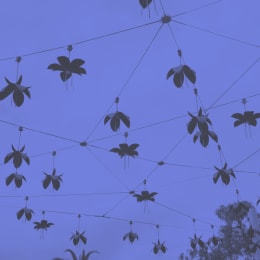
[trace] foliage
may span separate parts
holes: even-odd
[[[240,256],[244,259],[256,259],[254,254],[260,247],[259,242],[257,238],[260,234],[259,230],[254,230],[251,225],[248,221],[248,213],[251,207],[253,208],[252,204],[246,201],[242,201],[244,202],[239,202],[230,204],[226,206],[222,205],[216,210],[216,215],[225,223],[219,229],[219,237],[213,234],[213,235],[204,246],[205,247],[199,248],[194,247],[192,250],[188,250],[189,257],[182,254],[180,255],[179,259],[187,260],[194,259],[200,259],[205,260],[209,259],[214,260],[225,259],[229,260],[238,259]]]
[[[16,173],[11,173],[6,179],[6,185],[9,186],[11,182],[14,182],[15,183],[15,187],[18,188],[20,188],[22,185],[23,181],[26,181],[26,179],[23,175]]]

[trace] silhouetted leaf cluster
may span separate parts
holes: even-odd
[[[167,250],[167,248],[165,246],[165,242],[161,243],[159,239],[158,239],[157,243],[153,243],[154,245],[153,250],[154,254],[162,253],[165,254]]]
[[[52,183],[52,187],[56,190],[58,190],[60,187],[60,183],[62,182],[62,178],[60,177],[64,174],[58,175],[56,175],[56,170],[54,167],[52,174],[48,174],[44,172],[45,177],[43,181],[43,188],[46,189],[50,184],[51,183]]]
[[[172,75],[173,77],[173,82],[175,86],[179,88],[183,86],[185,76],[190,82],[194,84],[196,81],[196,74],[189,66],[185,65],[181,65],[170,69],[167,74],[166,78],[169,79]]]
[[[232,178],[236,178],[236,177],[232,168],[228,168],[227,170],[227,163],[225,163],[223,168],[221,168],[221,169],[215,166],[214,166],[217,171],[214,175],[213,178],[213,182],[216,183],[217,183],[218,179],[221,177],[222,182],[227,185],[230,183],[230,176],[234,177]]]
[[[194,249],[198,246],[197,245],[201,248],[203,248],[205,245],[204,241],[202,241],[201,237],[202,236],[198,237],[197,236],[195,233],[193,238],[191,238],[190,244],[193,250]]]
[[[242,114],[240,113],[236,113],[231,116],[236,119],[237,119],[234,123],[234,127],[236,127],[242,124],[247,124],[252,126],[256,126],[257,124],[257,119],[260,118],[260,113],[254,113],[254,111],[246,111]]]
[[[42,219],[44,220],[42,220],[39,222],[32,222],[35,224],[34,229],[38,230],[43,229],[41,230],[46,230],[47,232],[47,229],[51,226],[55,224],[53,223],[51,223],[46,220]]]
[[[193,138],[193,142],[195,143],[199,137],[200,141],[200,142],[203,147],[207,147],[209,142],[209,137],[215,141],[216,142],[218,142],[218,138],[215,132],[210,130],[209,129],[209,125],[212,125],[212,123],[210,119],[208,118],[208,114],[204,115],[202,112],[202,108],[200,108],[197,116],[195,116],[188,112],[189,116],[190,114],[191,120],[188,122],[187,127],[188,133],[191,134],[193,133],[196,127],[200,130],[196,132]]]
[[[76,230],[75,234],[74,232],[73,234],[70,239],[71,239],[74,245],[78,245],[79,242],[83,242],[81,243],[85,244],[87,243],[87,239],[85,235],[84,236],[85,232],[86,231],[84,231],[80,233],[80,232]]]
[[[120,127],[120,122],[122,121],[127,128],[131,127],[130,126],[130,120],[128,116],[123,113],[119,111],[116,112],[112,113],[111,113],[106,116],[104,120],[104,124],[106,124],[109,120],[110,122],[110,126],[113,131],[117,131]]]
[[[9,153],[5,156],[4,161],[5,164],[9,162],[11,159],[13,162],[13,164],[16,169],[20,167],[21,166],[23,161],[25,161],[28,165],[30,164],[30,160],[26,153],[24,153],[25,146],[23,146],[20,150],[16,150],[12,144],[12,152]],[[18,188],[22,187],[23,181],[26,181],[26,179],[23,175],[16,172],[15,173],[11,173],[6,179],[6,185],[8,186],[13,182],[15,183],[15,187]]]
[[[138,238],[138,234],[131,231],[127,233],[123,236],[123,240],[126,240],[128,238],[131,243],[132,243],[136,240],[138,240],[139,236]]]
[[[151,192],[151,193],[145,190],[146,191],[142,191],[141,194],[135,194],[131,196],[136,197],[138,203],[139,202],[146,201],[150,201],[154,202],[155,200],[154,196],[158,194],[157,192]]]
[[[86,74],[86,70],[85,69],[81,67],[85,62],[84,60],[80,59],[75,59],[71,61],[70,60],[68,57],[64,56],[59,56],[57,59],[59,63],[60,64],[54,63],[49,65],[48,68],[49,69],[55,71],[61,71],[60,73],[60,77],[64,83],[66,81],[73,75],[71,74],[77,74],[79,75]]]
[[[16,215],[18,220],[20,220],[22,216],[25,216],[25,219],[29,221],[31,220],[32,216],[32,214],[34,214],[33,210],[26,207],[25,207],[21,209],[16,213]]]
[[[126,143],[121,143],[123,144],[119,144],[119,148],[113,148],[109,151],[112,152],[117,153],[121,158],[125,156],[130,156],[134,158],[136,156],[138,156],[138,152],[136,150],[139,146],[139,144],[133,144],[129,145]]]
[[[23,104],[24,100],[24,96],[25,94],[28,98],[32,98],[31,97],[29,89],[31,87],[27,87],[20,84],[22,84],[22,75],[21,75],[18,80],[14,83],[10,81],[6,78],[5,79],[8,85],[1,90],[0,93],[0,100],[2,100],[9,96],[12,92],[13,94],[13,98],[14,104],[18,107],[19,107]]]

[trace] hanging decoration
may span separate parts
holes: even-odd
[[[78,218],[78,227],[76,231],[72,235],[70,239],[70,241],[71,239],[74,245],[78,245],[80,243],[78,242],[82,242],[85,245],[87,243],[87,239],[85,235],[85,229],[82,233],[80,230],[80,222],[81,216],[79,213]]]
[[[110,121],[110,126],[113,131],[118,131],[116,130],[120,129],[120,122],[122,121],[127,128],[131,127],[130,126],[130,120],[128,116],[123,113],[119,111],[118,110],[119,97],[118,96],[115,100],[116,106],[116,112],[108,114],[104,119],[104,124],[105,124]]]
[[[130,226],[130,232],[126,233],[123,237],[123,241],[124,240],[128,239],[132,244],[134,241],[139,239],[138,234],[133,232],[132,230],[132,226],[133,222],[131,221],[129,222]]]
[[[18,79],[18,75],[19,63],[21,62],[21,58],[19,55],[16,59],[17,65],[17,72],[16,81],[15,83],[10,81],[9,79],[5,77],[5,80],[7,84],[8,85],[1,90],[0,91],[0,100],[2,100],[9,96],[11,93],[12,95],[14,104],[18,107],[20,107],[24,102],[24,95],[26,95],[30,100],[31,96],[29,89],[32,87],[27,87],[23,85],[22,84],[22,74]]]
[[[72,49],[72,45],[68,45],[67,49],[69,53],[69,57],[63,56],[59,56],[57,59],[59,63],[60,64],[54,63],[49,65],[48,68],[49,69],[55,71],[61,71],[60,73],[60,77],[63,82],[64,82],[71,78],[73,74],[77,74],[80,75],[85,74],[87,73],[85,69],[82,67],[81,66],[86,62],[83,60],[78,58],[71,61],[70,60],[70,53]]]
[[[44,181],[43,179],[42,184],[44,189],[48,188],[49,185],[52,184],[52,188],[57,191],[58,190],[59,190],[61,182],[62,182],[62,178],[63,174],[57,175],[56,174],[55,161],[56,151],[54,151],[52,152],[53,160],[53,170],[51,174],[49,174],[45,172],[43,172],[45,176]]]
[[[176,67],[171,68],[168,72],[166,77],[167,81],[170,77],[173,77],[173,81],[174,85],[178,88],[182,87],[185,77],[192,83],[195,84],[196,80],[196,74],[194,70],[193,70],[187,65],[182,64],[181,60],[182,56],[182,51],[180,50],[178,50],[178,55],[180,58],[180,65]]]
[[[25,198],[26,204],[25,202],[25,207],[19,210],[16,214],[18,220],[20,220],[23,216],[25,217],[25,221],[28,220],[26,221],[30,221],[34,212],[33,210],[27,207],[27,203],[29,198],[27,195]]]
[[[166,246],[165,245],[165,241],[161,243],[160,241],[159,232],[159,225],[156,225],[157,230],[158,234],[158,239],[156,243],[152,243],[154,244],[153,249],[154,254],[158,254],[162,253],[165,254],[167,250]]]
[[[26,180],[26,178],[21,174],[19,174],[17,169],[21,166],[23,161],[25,161],[29,166],[30,162],[30,159],[26,153],[24,153],[25,148],[25,144],[20,150],[21,133],[22,135],[23,128],[21,127],[19,127],[19,134],[18,149],[16,150],[13,144],[12,147],[12,152],[9,153],[5,156],[4,161],[5,164],[12,160],[15,168],[15,172],[10,174],[6,179],[6,185],[9,186],[13,181],[14,183],[16,188],[20,188],[22,185],[24,180],[25,182]]]

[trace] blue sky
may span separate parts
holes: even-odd
[[[59,256],[69,260],[69,254],[63,251],[69,247],[79,254],[83,250],[98,250],[100,254],[93,255],[91,259],[119,260],[124,259],[158,259],[151,250],[158,237],[156,225],[160,225],[160,240],[165,242],[167,249],[164,259],[176,259],[179,254],[189,248],[189,239],[195,233],[206,239],[212,235],[211,224],[215,226],[221,225],[214,213],[219,205],[237,201],[236,190],[239,189],[239,199],[255,203],[259,195],[259,153],[260,139],[259,126],[248,128],[243,125],[234,128],[232,114],[245,112],[241,99],[246,98],[246,110],[260,112],[259,97],[259,34],[257,28],[259,21],[259,2],[255,0],[249,2],[232,0],[212,1],[207,0],[191,1],[153,0],[149,9],[142,9],[137,1],[73,1],[63,0],[38,2],[30,0],[21,1],[11,0],[2,5],[0,18],[2,29],[0,60],[0,80],[2,88],[6,86],[5,77],[13,82],[22,74],[24,86],[30,86],[31,99],[25,98],[24,104],[18,108],[13,103],[10,96],[0,102],[1,149],[0,156],[3,161],[12,144],[17,147],[19,140],[19,126],[23,126],[20,141],[31,160],[29,167],[24,162],[18,170],[28,180],[18,189],[12,184],[7,187],[4,180],[15,170],[11,162],[1,164],[0,187],[1,226],[2,238],[0,249],[0,259],[46,260]],[[211,139],[207,148],[192,142],[193,136],[187,133],[188,112],[195,113],[200,105],[207,109],[219,140],[218,145]],[[86,75],[74,75],[64,84],[58,74],[46,68],[57,61],[57,56],[68,56],[67,47],[70,43],[73,48],[70,54],[71,59],[82,58],[85,62]],[[180,64],[177,49],[182,49],[183,57],[182,62],[195,70],[197,79],[195,85],[186,80],[182,88],[176,88],[171,79],[166,80],[167,71]],[[130,117],[131,125],[129,129],[122,124],[119,131],[113,132],[108,124],[103,123],[105,115],[116,111],[114,100],[119,97],[118,109]],[[226,161],[235,172],[236,179],[227,186],[220,182],[213,184],[214,166],[220,167]],[[128,132],[127,144],[138,143],[138,157],[125,160],[109,150],[125,142],[124,132]],[[54,167],[62,175],[63,183],[58,191],[42,188],[43,172],[51,173]],[[144,189],[158,193],[145,212],[144,203],[138,203],[128,192],[133,191],[139,193]],[[80,231],[86,230],[87,244],[75,247],[69,239],[78,226],[77,214],[81,214]],[[42,219],[42,209],[47,220],[55,224],[41,238],[41,232],[33,229],[33,222]],[[32,221],[17,220],[16,212],[25,206],[25,196],[29,196],[28,207],[34,210]],[[129,220],[133,220],[133,231],[139,234],[139,240],[131,244],[121,239],[130,229]],[[172,16],[170,24],[163,24],[160,19],[165,15]],[[196,104],[194,88],[198,89],[199,97]],[[21,56],[22,60],[17,68],[16,56]],[[219,143],[223,153],[221,157],[217,148]],[[81,141],[87,141],[87,147],[80,146]],[[164,161],[165,165],[157,166],[159,161]],[[54,165],[52,151],[56,151]]]

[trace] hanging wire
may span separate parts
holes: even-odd
[[[151,47],[153,43],[157,37],[163,25],[162,23],[159,28],[156,32],[152,39],[148,45],[139,59],[137,63],[127,79],[120,90],[117,96],[117,98],[119,98],[125,89],[128,85],[128,84],[132,78],[148,52],[148,51]],[[113,102],[106,111],[107,112],[103,115],[90,132],[88,136],[85,139],[86,142],[92,135],[103,119],[106,115],[108,111],[109,111],[113,104]]]
[[[209,110],[218,103],[221,98],[227,94],[227,92],[231,90],[245,75],[259,62],[260,58],[259,56],[251,65],[250,63],[250,66],[246,68],[232,84],[217,98],[207,109],[208,110]]]
[[[173,19],[171,21],[178,24],[182,25],[207,33],[220,37],[226,39],[239,43],[249,46],[257,48],[260,48],[260,45],[252,43],[229,36],[219,33],[214,32],[207,29],[206,29],[192,25],[186,23]]]

